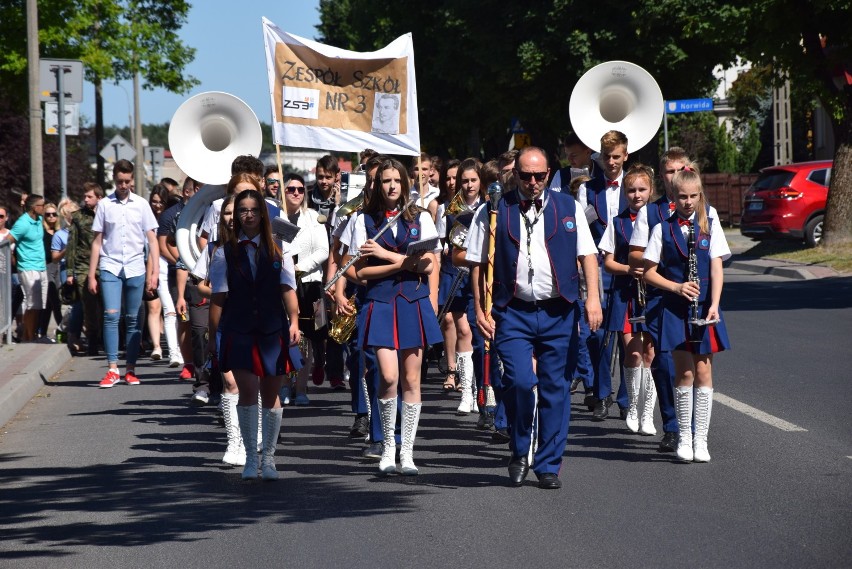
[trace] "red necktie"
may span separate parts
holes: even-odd
[[[669,204],[669,208],[670,212],[674,212],[676,209],[676,205],[674,202],[670,202]]]
[[[619,182],[615,180],[608,180],[607,183],[607,187],[617,187],[619,186]]]
[[[242,240],[238,243],[243,247],[245,247],[250,245],[256,248],[257,248],[257,244],[253,241],[249,239],[244,239],[246,240]]]
[[[395,210],[386,210],[385,215],[387,220],[398,214],[398,210],[394,209]]]
[[[679,226],[687,226],[691,225],[691,221],[687,219],[679,218],[678,217],[678,222]]]
[[[542,206],[542,200],[538,199],[532,200],[529,199],[525,200],[521,200],[519,205],[521,209],[524,213],[528,212],[531,206],[535,205],[536,211],[540,210]]]
[[[635,221],[637,216],[637,213],[630,212],[632,213],[629,214],[630,216],[631,221]]]

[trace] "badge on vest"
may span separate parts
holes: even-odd
[[[708,238],[705,236],[701,236],[700,241],[699,239],[698,245],[700,249],[705,250],[709,249],[710,242]]]
[[[562,219],[562,224],[566,232],[576,232],[576,223],[574,217],[566,217]]]
[[[414,240],[419,239],[420,232],[418,226],[413,226],[409,228],[409,234],[411,238],[416,239]]]

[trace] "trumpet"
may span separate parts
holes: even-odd
[[[446,217],[450,215],[456,215],[467,210],[467,206],[464,202],[462,195],[463,193],[463,189],[459,189],[455,194],[447,206],[444,212],[443,216]]]
[[[347,217],[363,209],[364,201],[364,194],[362,193],[341,205],[337,212],[337,217],[340,218]]]
[[[637,298],[638,310],[635,311],[634,316],[627,320],[632,324],[644,324],[646,320],[645,317],[644,312],[646,304],[646,290],[644,281],[641,279],[635,279],[635,282],[637,290]]]

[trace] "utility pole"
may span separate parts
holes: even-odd
[[[140,90],[140,78],[138,70],[134,74],[133,79],[134,101],[134,133],[133,135],[135,147],[135,190],[138,195],[143,196],[147,194],[145,169],[144,168],[144,149],[142,137]]]
[[[28,87],[30,156],[30,175],[31,181],[30,194],[44,196],[43,154],[42,147],[42,115],[39,82],[39,49],[37,0],[27,0],[26,6],[27,28]]]

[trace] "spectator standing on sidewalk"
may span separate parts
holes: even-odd
[[[156,236],[157,222],[147,201],[134,194],[133,164],[126,160],[118,160],[113,169],[115,192],[98,205],[93,223],[94,239],[92,245],[88,278],[88,289],[97,294],[99,286],[95,271],[100,268],[100,289],[104,305],[104,342],[109,369],[98,387],[109,388],[121,381],[118,363],[118,328],[123,296],[126,331],[126,373],[123,380],[129,385],[136,385],[140,383],[135,373],[136,361],[140,350],[141,338],[139,315],[144,290],[156,292],[159,269],[158,263],[159,251]],[[148,247],[146,268],[146,242]]]
[[[23,333],[21,339],[25,343],[35,341],[40,312],[46,306],[48,281],[44,245],[44,229],[42,222],[45,200],[41,195],[27,196],[25,203],[25,213],[17,220],[7,238],[16,244],[15,252],[19,277],[24,294],[25,310],[23,320]]]
[[[99,295],[90,291],[87,282],[90,265],[90,254],[94,237],[92,227],[98,202],[104,197],[103,189],[96,183],[88,182],[83,185],[83,207],[72,214],[69,229],[68,242],[65,253],[66,267],[66,283],[75,285],[83,307],[83,318],[87,342],[87,352],[89,356],[98,356],[103,318],[103,305]],[[96,278],[98,273],[95,265]]]

